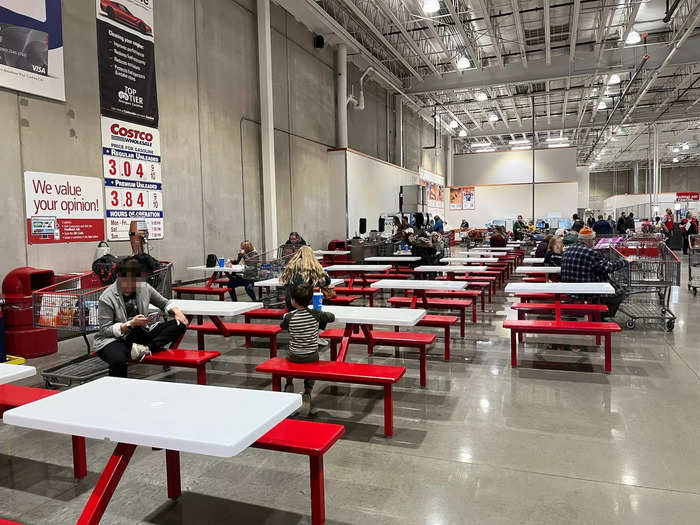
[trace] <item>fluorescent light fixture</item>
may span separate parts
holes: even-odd
[[[598,105],[598,110],[603,110],[607,109],[607,105],[604,100],[601,100],[599,104]]]
[[[615,73],[610,76],[607,83],[609,85],[616,85],[620,83],[621,82],[621,78],[619,75]]]
[[[425,13],[429,14],[437,12],[440,10],[440,4],[439,0],[423,0],[422,4],[422,8]]]
[[[528,145],[530,144],[530,140],[528,139],[519,139],[517,140],[513,140],[509,141],[509,144],[512,145]]]
[[[682,150],[685,151],[689,150],[690,146],[687,144],[683,144],[681,147]]]
[[[676,157],[675,156],[672,160],[673,163],[678,163],[679,161],[680,160]]]
[[[449,127],[453,129],[455,129],[459,127],[459,123],[454,119],[449,123]]]
[[[559,142],[566,141],[570,140],[568,138],[564,136],[559,136],[561,137],[551,137],[546,139],[546,142],[550,143],[553,142]]]
[[[459,137],[466,137],[467,135],[467,131],[463,129],[462,128],[459,132]]]
[[[615,138],[617,137],[611,136],[609,140],[612,142],[615,142],[619,139]]]
[[[594,162],[590,164],[589,168],[592,169],[596,167],[596,163]]]
[[[473,148],[479,148],[490,147],[493,145],[489,142],[474,142],[476,143],[472,143],[471,146]]]
[[[458,59],[456,64],[458,69],[463,70],[463,69],[467,69],[471,67],[471,63],[468,57],[463,55],[458,58]]]
[[[673,147],[675,148],[672,148],[672,151],[673,153],[677,153],[681,150],[677,147]]]
[[[488,100],[488,98],[487,94],[482,91],[479,91],[474,94],[476,100],[482,102]]]
[[[495,113],[491,113],[490,115],[489,113],[488,120],[491,122],[495,122],[499,120],[499,118]]]
[[[560,148],[569,147],[570,145],[568,142],[566,143],[556,143],[548,144],[548,148]]]
[[[510,149],[515,151],[518,150],[530,150],[532,146],[528,145],[525,145],[521,146],[515,146]]]
[[[641,36],[637,31],[633,30],[631,30],[628,34],[627,38],[626,39],[626,44],[633,45],[639,43],[641,40]]]
[[[478,150],[476,150],[476,153],[493,152],[497,151],[494,149],[496,148],[491,147],[490,148],[486,148]]]

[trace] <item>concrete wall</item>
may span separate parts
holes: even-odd
[[[623,171],[595,172],[590,174],[590,197],[596,196],[602,199],[615,195],[621,195],[634,192],[633,175],[633,170]],[[673,192],[700,191],[700,167],[661,167],[661,192]],[[640,193],[645,193],[651,190],[646,188],[646,165],[640,166],[639,173],[639,184],[638,188]],[[649,177],[649,184],[651,187],[651,177]]]
[[[157,74],[163,165],[166,240],[151,243],[153,255],[176,262],[176,278],[191,278],[184,267],[202,263],[206,253],[233,254],[242,239],[262,244],[259,102],[255,2],[251,0],[159,0],[156,4],[155,22]],[[94,0],[73,0],[63,3],[67,103],[63,104],[0,89],[0,157],[4,161],[0,179],[3,190],[0,213],[4,236],[0,237],[0,276],[15,266],[28,265],[66,271],[90,268],[95,246],[88,244],[26,247],[23,202],[22,172],[29,170],[102,177]],[[327,150],[335,145],[335,114],[333,49],[313,49],[311,32],[273,3],[272,23],[275,141],[279,237],[283,241],[290,230],[298,230],[309,241],[321,247],[333,234],[326,218],[337,212],[336,185],[327,174]],[[386,158],[395,133],[393,100],[387,109],[387,93],[370,78],[365,84],[366,109],[362,112],[349,111],[349,142],[354,149],[382,159]],[[404,107],[406,167],[444,173],[445,149],[422,150],[433,141],[432,126]],[[349,84],[359,86],[359,71],[349,66]],[[115,253],[127,253],[127,243],[112,247]]]

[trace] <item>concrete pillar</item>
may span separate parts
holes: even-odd
[[[335,58],[336,86],[336,110],[337,112],[336,121],[337,148],[348,148],[348,126],[347,103],[347,50],[345,44],[340,44],[336,47]]]
[[[634,166],[633,167],[633,193],[638,195],[639,191],[639,162],[635,162]]]
[[[447,142],[447,146],[445,162],[446,162],[445,175],[444,209],[444,214],[443,218],[446,219],[449,208],[449,187],[454,185],[453,165],[454,149],[454,138],[449,135]],[[456,226],[452,225],[451,228]]]
[[[659,140],[657,127],[654,124],[653,129],[653,172],[652,205],[652,210],[649,210],[653,213],[654,207],[658,206],[659,182],[660,176],[659,171],[660,167],[659,150]]]
[[[394,155],[395,153],[394,163],[399,166],[403,167],[403,113],[402,115],[403,100],[401,94],[395,94],[395,144]]]
[[[276,176],[275,169],[273,101],[273,85],[271,69],[272,65],[271,51],[270,14],[270,0],[257,0],[258,44],[259,84],[261,119],[261,142],[264,239],[265,250],[271,250],[278,247],[277,230]]]

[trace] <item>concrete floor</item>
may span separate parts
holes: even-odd
[[[382,401],[380,389],[340,385],[334,393],[328,383],[317,382],[314,395],[315,420],[345,424],[347,434],[326,455],[326,500],[328,524],[453,524],[457,523],[538,524],[586,523],[611,524],[699,523],[700,519],[700,382],[700,329],[695,298],[682,286],[679,303],[673,307],[679,318],[674,332],[666,333],[658,326],[641,327],[613,336],[613,374],[602,374],[602,356],[586,339],[574,341],[584,349],[574,353],[568,344],[549,349],[550,338],[531,338],[520,355],[520,368],[512,370],[509,364],[509,335],[501,326],[509,300],[501,293],[462,341],[455,330],[451,363],[442,361],[442,339],[437,342],[428,363],[428,388],[419,389],[417,354],[408,351],[395,360],[392,348],[377,348],[370,362],[405,365],[409,371],[395,392],[395,436],[389,440],[382,436]],[[139,447],[101,523],[110,524],[145,523],[167,524],[196,523],[294,524],[310,522],[308,463],[305,457],[251,449],[231,460],[182,454],[183,498],[172,504],[166,498],[164,454]],[[75,523],[113,447],[105,442],[88,441],[88,479],[74,483],[69,437],[0,425],[0,517],[27,523]],[[241,339],[211,338],[207,346],[223,351],[209,373],[209,384],[247,388],[270,388],[270,378],[253,373],[254,365],[266,359],[266,349],[243,349]],[[194,383],[194,372],[176,369],[165,375],[159,367],[132,366],[131,376]],[[85,351],[79,339],[62,342],[59,355],[36,361],[42,369]],[[368,362],[362,347],[351,347],[350,360]],[[221,417],[227,417],[227,407],[221,407]],[[41,385],[37,378],[23,383]]]

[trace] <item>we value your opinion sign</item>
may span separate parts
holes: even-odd
[[[28,244],[39,244],[77,242],[91,242],[104,240],[104,217],[103,188],[101,179],[68,175],[33,172],[25,172],[25,199]]]

